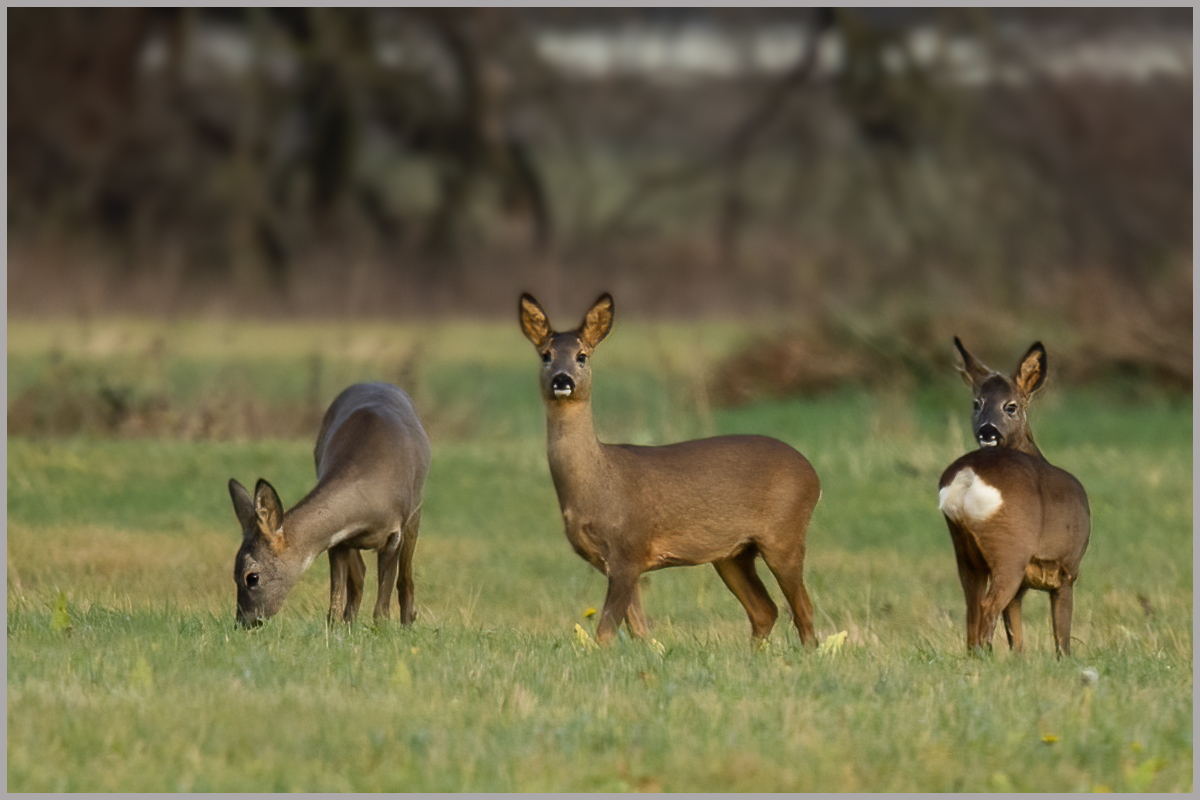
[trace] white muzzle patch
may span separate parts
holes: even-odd
[[[554,389],[553,393],[556,398],[564,398],[569,397],[573,394],[573,390],[569,388],[561,388],[559,389]]]
[[[939,491],[939,508],[946,517],[960,524],[977,523],[985,521],[990,518],[1002,507],[1003,499],[999,490],[983,481],[970,467],[961,470],[956,474],[952,482]]]

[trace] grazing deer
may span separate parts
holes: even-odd
[[[644,638],[648,632],[638,586],[640,574],[665,567],[710,563],[747,611],[755,640],[766,639],[779,613],[754,566],[759,554],[778,581],[791,608],[796,629],[805,644],[815,644],[811,603],[802,580],[807,527],[821,492],[817,475],[807,459],[787,444],[765,436],[724,436],[655,447],[600,443],[594,431],[591,401],[592,371],[589,359],[613,326],[614,302],[608,293],[597,299],[575,331],[555,332],[536,298],[524,293],[520,299],[520,326],[542,357],[541,388],[546,408],[548,460],[568,539],[575,552],[608,577],[607,593],[595,635],[600,643],[611,641],[623,621],[635,637]]]
[[[243,531],[243,542],[234,562],[234,579],[237,586],[237,620],[243,627],[254,627],[278,612],[297,580],[321,552],[328,550],[330,566],[330,607],[327,619],[352,622],[361,603],[365,569],[361,549],[378,552],[378,597],[374,612],[375,620],[388,619],[392,584],[398,588],[401,622],[406,625],[415,619],[412,560],[417,540],[423,488],[430,462],[430,443],[406,393],[384,382],[348,386],[334,401],[324,416],[314,453],[318,484],[286,514],[273,486],[260,478],[253,496],[234,478],[228,484],[234,509]]]
[[[967,610],[966,632],[968,649],[990,647],[998,618],[1002,611],[1010,648],[1019,654],[1023,649],[1021,603],[1029,588],[1049,592],[1057,655],[1070,654],[1072,591],[1090,537],[1090,513],[1086,492],[1076,477],[1050,464],[1034,443],[1027,418],[1028,399],[1044,384],[1048,358],[1040,341],[1031,346],[1010,378],[994,371],[977,361],[955,337],[964,365],[959,369],[975,394],[973,426],[979,449],[960,457],[946,469],[939,480],[939,506],[947,522],[954,547]]]

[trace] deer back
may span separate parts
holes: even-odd
[[[408,396],[401,389],[386,383],[357,383],[343,391],[327,410],[313,453],[319,484],[284,517],[284,532],[296,543],[309,550],[318,546],[317,552],[346,541],[362,549],[375,549],[420,506],[422,490],[430,462],[430,443]]]
[[[1016,548],[1041,561],[1063,562],[1073,575],[1086,549],[1090,533],[1090,513],[1086,494],[1080,482],[1071,474],[1049,463],[1043,458],[1011,449],[980,449],[964,455],[947,467],[939,481],[939,506],[944,515],[974,540],[985,555],[997,548]]]
[[[757,435],[727,435],[660,446],[604,445],[601,449],[616,480],[592,484],[586,475],[578,475],[570,501],[600,516],[606,509],[624,508],[620,526],[613,526],[630,538],[625,542],[633,551],[645,550],[653,567],[703,563],[730,557],[752,541],[761,541],[785,530],[789,535],[797,529],[794,520],[810,515],[820,495],[820,483],[810,462],[794,448],[776,439]]]
[[[319,483],[352,476],[359,484],[359,492],[368,487],[378,493],[378,502],[409,502],[418,497],[431,461],[430,443],[408,395],[398,388],[387,383],[361,383],[347,388],[335,400],[325,414],[314,450],[314,461]]]

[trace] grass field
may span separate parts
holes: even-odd
[[[618,323],[595,359],[597,427],[603,439],[655,444],[712,433],[755,432],[778,436],[810,456],[825,489],[810,531],[806,574],[821,639],[846,631],[840,650],[806,651],[783,615],[765,649],[751,650],[745,613],[709,567],[665,570],[645,578],[645,602],[658,646],[624,638],[602,651],[579,640],[576,625],[592,632],[605,580],[572,552],[564,537],[546,463],[536,358],[515,325],[446,322],[429,326],[94,322],[59,325],[9,322],[8,364],[7,787],[9,791],[628,791],[1087,791],[1191,791],[1193,674],[1192,399],[1106,385],[1072,389],[1051,383],[1033,407],[1033,427],[1044,453],[1083,481],[1093,508],[1093,536],[1075,595],[1073,656],[1055,660],[1046,595],[1031,591],[1025,602],[1027,654],[1012,658],[1000,633],[991,657],[965,654],[963,608],[950,540],[935,503],[940,470],[968,446],[969,393],[954,373],[928,386],[711,409],[700,378],[750,334],[743,327]],[[253,633],[235,629],[232,561],[240,537],[224,483],[267,477],[292,504],[312,485],[313,419],[344,385],[364,378],[405,381],[428,424],[435,448],[416,562],[418,620],[411,629],[370,625],[374,575],[357,625],[326,628],[327,563],[316,561],[278,616]],[[1030,343],[1023,340],[983,360],[1006,365]]]

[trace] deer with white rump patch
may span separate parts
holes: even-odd
[[[639,577],[645,572],[671,566],[711,564],[748,613],[754,640],[766,639],[778,616],[777,608],[756,572],[755,560],[760,554],[778,582],[791,608],[794,624],[804,644],[815,644],[811,603],[802,580],[807,527],[820,494],[818,477],[806,457],[785,443],[763,436],[723,436],[660,446],[599,443],[593,427],[591,356],[613,326],[614,302],[607,293],[596,300],[576,330],[556,333],[538,301],[527,293],[520,298],[520,326],[542,358],[541,389],[547,415],[547,455],[568,539],[575,552],[608,577],[607,595],[597,624],[596,640],[607,644],[624,621],[633,635],[642,639],[649,633],[640,598]]]
[[[234,562],[234,579],[237,586],[237,620],[243,627],[254,627],[278,612],[297,580],[321,552],[328,551],[330,566],[330,607],[327,619],[353,622],[361,602],[365,571],[361,549],[378,552],[378,596],[374,611],[376,621],[389,618],[392,584],[398,589],[401,624],[410,624],[415,618],[412,560],[417,540],[423,488],[430,462],[430,443],[406,393],[384,382],[351,385],[337,397],[325,414],[314,451],[318,484],[286,514],[273,486],[260,478],[253,496],[234,478],[228,485],[234,509],[243,530],[243,542]]]
[[[966,632],[968,649],[990,648],[998,618],[1002,612],[1010,648],[1019,654],[1023,647],[1021,603],[1028,588],[1049,592],[1053,631],[1058,655],[1069,655],[1073,588],[1090,536],[1090,512],[1085,490],[1074,476],[1048,462],[1034,443],[1027,418],[1027,404],[1046,379],[1047,355],[1040,341],[1029,348],[1011,377],[995,372],[974,359],[956,336],[954,342],[963,359],[962,374],[974,393],[973,431],[980,448],[961,457],[946,469],[939,480],[939,505],[949,527],[966,604]]]

